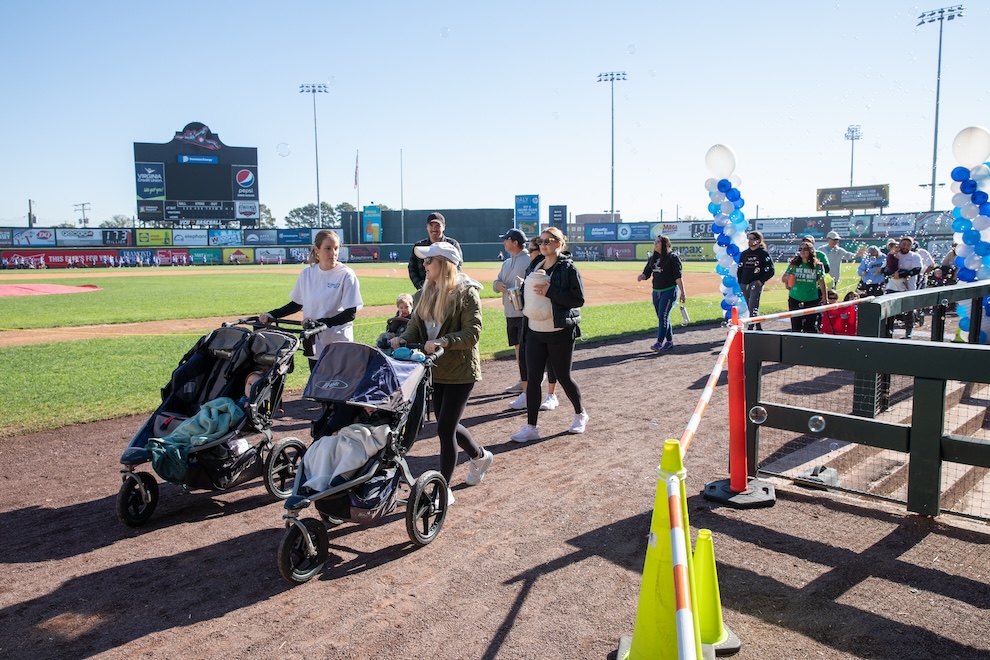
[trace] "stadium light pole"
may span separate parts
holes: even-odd
[[[940,98],[940,82],[943,30],[944,21],[964,16],[964,9],[963,4],[925,12],[918,16],[917,28],[927,23],[939,22],[939,37],[936,94],[935,101],[934,136],[931,190],[931,211],[935,212],[936,174],[938,135],[939,102]]]
[[[862,134],[860,125],[849,125],[844,137],[851,142],[851,154],[850,177],[850,187],[853,187],[854,150],[855,141],[862,139]]]
[[[614,154],[615,137],[614,132],[614,82],[617,80],[622,81],[626,80],[626,72],[606,72],[598,74],[598,78],[597,82],[610,82],[611,92],[611,190],[610,219],[611,223],[615,224],[615,211],[614,188],[615,177],[614,170],[614,165],[615,161]]]
[[[316,169],[316,201],[317,219],[321,229],[324,225],[320,200],[319,177],[318,137],[316,95],[319,93],[328,93],[328,84],[300,84],[299,93],[311,93],[313,100],[314,130],[315,159]]]

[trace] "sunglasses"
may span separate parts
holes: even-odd
[[[423,261],[424,265],[428,265],[436,258],[434,257],[425,257]]]
[[[541,239],[537,241],[541,245],[549,245],[558,241],[554,238],[550,238],[548,239]]]
[[[800,248],[799,247],[799,252],[809,252],[811,251],[810,248],[804,247]]]

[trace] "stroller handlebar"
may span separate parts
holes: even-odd
[[[246,317],[240,318],[234,321],[222,323],[223,327],[229,327],[239,325],[247,325],[257,329],[273,327],[294,333],[299,335],[301,339],[307,339],[327,329],[326,325],[322,323],[314,321],[300,321],[291,319],[277,318],[272,318],[269,323],[262,323],[258,314]]]

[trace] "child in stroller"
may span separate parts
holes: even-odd
[[[346,521],[368,524],[379,520],[395,510],[400,482],[411,488],[406,503],[406,528],[412,542],[419,547],[429,544],[440,532],[448,507],[448,486],[441,473],[431,470],[414,479],[405,457],[423,428],[431,387],[431,368],[442,351],[426,356],[416,352],[401,360],[394,357],[411,353],[399,348],[390,356],[368,345],[341,342],[328,345],[312,372],[302,396],[325,403],[323,415],[313,423],[312,436],[317,439],[305,453],[293,485],[292,493],[285,502],[286,533],[278,549],[278,567],[285,580],[298,584],[308,581],[322,570],[328,557],[327,525],[334,526]],[[300,513],[312,504],[321,518],[299,518]]]
[[[414,302],[412,297],[409,293],[404,293],[399,295],[396,302],[397,310],[396,315],[389,319],[386,324],[386,331],[379,336],[376,341],[376,346],[380,349],[384,350],[388,349],[390,340],[394,337],[400,336],[405,330],[411,317]]]
[[[306,446],[294,437],[274,444],[271,428],[273,416],[280,404],[286,375],[293,370],[293,358],[302,336],[319,332],[322,327],[304,331],[263,326],[253,317],[228,323],[204,336],[183,356],[162,392],[162,403],[131,440],[120,459],[123,482],[116,500],[118,518],[129,527],[146,523],[157,506],[160,489],[151,473],[134,471],[147,462],[159,477],[184,488],[223,491],[263,474],[266,488],[275,498],[284,499],[291,491],[296,466]]]

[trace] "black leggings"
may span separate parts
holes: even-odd
[[[475,441],[470,433],[460,422],[472,390],[474,386],[474,382],[463,384],[447,384],[433,383],[433,408],[437,423],[437,431],[440,439],[441,473],[449,484],[456,466],[459,445],[473,459],[481,458],[485,452]]]
[[[819,332],[821,320],[821,313],[817,313],[798,317],[791,317],[791,331],[809,333],[815,334]],[[789,297],[788,300],[788,306],[789,310],[805,309],[821,305],[821,299],[810,301],[802,302]]]
[[[571,372],[574,347],[574,340],[570,328],[551,333],[543,333],[527,330],[526,339],[526,363],[528,374],[535,375],[527,381],[527,423],[536,426],[541,403],[542,379],[536,374],[542,374],[548,365],[552,366],[558,382],[573,405],[576,414],[584,410],[579,386],[572,378]]]
[[[521,381],[528,383],[529,379],[526,358],[526,341],[527,335],[531,332],[525,326],[520,330],[519,349],[519,363],[520,377]],[[558,381],[552,365],[549,361],[546,366],[546,372],[549,384],[556,384]]]

